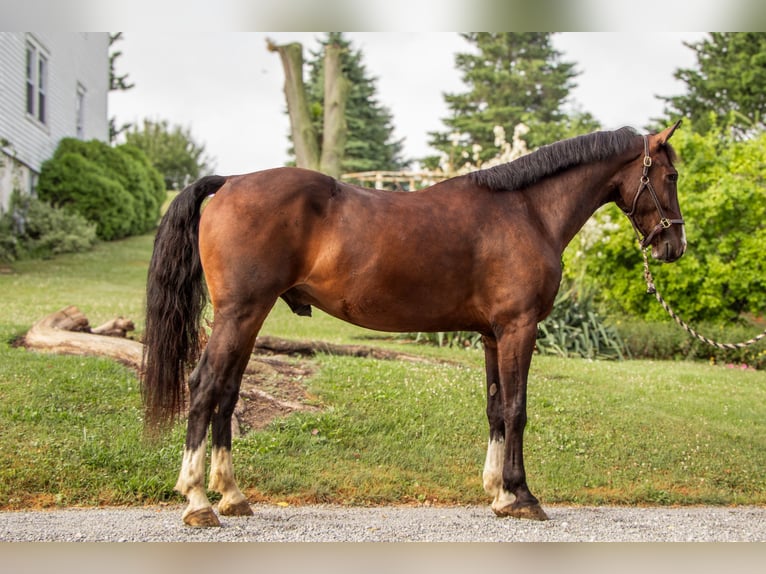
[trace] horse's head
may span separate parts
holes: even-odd
[[[652,255],[655,259],[666,262],[672,262],[680,258],[686,250],[686,239],[683,220],[678,202],[677,191],[678,174],[673,165],[675,154],[668,141],[681,122],[677,122],[660,133],[643,136],[643,147],[639,156],[620,173],[618,206],[626,213],[640,238],[642,248],[652,246]]]

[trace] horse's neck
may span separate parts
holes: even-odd
[[[608,184],[615,174],[617,169],[614,163],[601,162],[582,166],[577,166],[541,182],[528,191],[530,200],[536,207],[536,212],[546,228],[550,238],[561,252],[595,212],[609,200],[610,189]]]

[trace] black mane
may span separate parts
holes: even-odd
[[[614,155],[618,155],[629,149],[638,133],[633,128],[624,127],[614,131],[602,131],[572,138],[544,146],[511,162],[470,173],[468,177],[475,183],[497,191],[522,189],[531,185],[544,177],[552,175],[573,166],[602,160]]]

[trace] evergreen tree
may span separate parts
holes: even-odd
[[[115,43],[123,39],[122,32],[117,32],[109,35],[109,46],[110,50],[109,55],[110,74],[109,75],[109,91],[126,91],[132,89],[135,84],[128,82],[128,74],[119,75],[116,71],[116,63],[118,58],[122,56],[122,52],[118,50],[112,50]],[[119,134],[130,128],[133,124],[127,123],[117,126],[115,116],[109,119],[109,141],[114,142]]]
[[[597,129],[598,125],[590,114],[575,114],[570,118],[562,108],[577,75],[574,63],[560,61],[561,54],[551,45],[551,33],[463,33],[464,38],[475,46],[476,50],[456,55],[456,66],[468,88],[466,93],[443,95],[452,115],[443,121],[449,130],[442,132],[431,132],[430,145],[448,156],[454,169],[469,161],[483,161],[496,154],[494,127],[501,126],[510,134],[518,123],[525,123],[530,129],[524,139],[530,149],[568,137]],[[427,162],[432,166],[436,158],[428,158]]]
[[[697,43],[685,43],[685,45],[696,52],[697,69],[679,69],[674,73],[675,78],[684,81],[687,86],[687,93],[679,96],[661,97],[667,104],[664,112],[671,118],[683,117],[691,120],[692,128],[699,133],[705,133],[711,130],[729,127],[733,136],[740,138],[750,136],[766,129],[766,33],[710,33],[708,37]]]
[[[340,32],[331,32],[321,42],[322,46],[317,52],[311,52],[309,63],[309,75],[306,88],[312,118],[320,143],[323,135],[324,79],[324,50],[329,44],[339,45],[343,50],[341,56],[342,72],[350,83],[345,115],[347,130],[344,154],[341,164],[343,173],[379,170],[392,171],[403,169],[409,163],[402,158],[402,140],[393,140],[393,117],[390,111],[377,100],[376,78],[370,76],[364,64],[361,51],[352,49],[351,43]]]

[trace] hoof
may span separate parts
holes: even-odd
[[[495,514],[500,517],[510,516],[516,518],[543,521],[549,520],[549,518],[539,504],[520,506],[516,506],[515,504],[511,504],[499,509],[492,508]]]
[[[218,510],[221,515],[228,516],[251,516],[255,514],[247,500],[243,500],[233,504],[222,505],[224,504],[219,503]]]
[[[219,520],[213,511],[211,507],[207,507],[189,513],[189,514],[184,515],[183,520],[186,525],[192,527],[206,528],[207,527],[220,527],[221,525]]]

